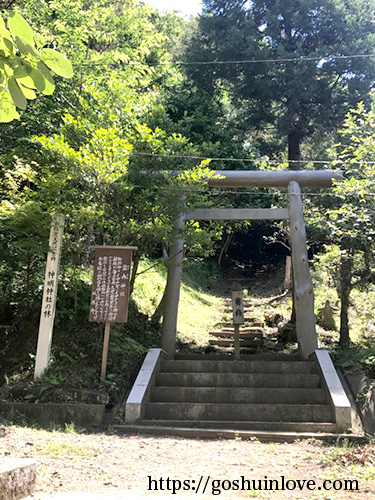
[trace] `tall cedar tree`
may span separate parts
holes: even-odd
[[[275,124],[281,136],[287,138],[289,160],[294,160],[290,167],[298,168],[298,162],[301,158],[301,142],[318,127],[324,130],[335,130],[350,107],[367,98],[368,93],[374,81],[375,59],[371,57],[336,58],[340,56],[374,53],[375,29],[375,2],[368,0],[258,0],[251,1],[236,0],[203,0],[203,14],[199,19],[196,31],[190,40],[186,55],[188,61],[223,61],[301,59],[301,61],[234,64],[188,65],[186,70],[200,88],[213,92],[224,84],[228,87],[234,103],[245,111],[243,115],[245,126],[261,128],[268,123]]]

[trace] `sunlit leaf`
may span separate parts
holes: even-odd
[[[0,51],[1,49],[4,51],[6,56],[13,54],[16,52],[16,48],[11,37],[11,35],[9,31],[4,27],[0,26]]]
[[[66,57],[62,54],[53,49],[46,48],[41,50],[41,55],[43,60],[47,67],[54,71],[58,75],[67,78],[71,78],[73,75],[73,69],[71,64]]]
[[[34,38],[36,45],[38,48],[42,48],[46,43],[44,37],[39,34],[34,34]]]
[[[51,95],[53,92],[55,88],[54,80],[52,75],[48,68],[41,62],[38,62],[37,67],[39,72],[41,73],[45,80],[44,79],[45,86],[44,90],[41,92],[46,95]]]
[[[31,45],[34,45],[34,35],[32,29],[25,19],[21,15],[17,13],[10,13],[8,20],[8,24],[11,32],[14,37],[18,37],[26,39]]]
[[[13,77],[11,77],[8,82],[8,88],[11,95],[16,106],[21,109],[26,109],[27,101],[25,97],[17,83],[16,79]]]
[[[21,84],[19,84],[19,86],[21,90],[24,95],[28,100],[32,100],[36,98],[37,96],[35,92],[31,89]]]
[[[10,93],[4,89],[0,89],[0,122],[9,122],[15,119],[19,119],[19,115],[17,111],[12,97]]]
[[[15,37],[15,38],[17,46],[21,54],[26,56],[29,55],[33,56],[35,58],[40,59],[40,55],[39,54],[36,50],[26,38],[19,36]]]
[[[29,75],[32,69],[31,66],[20,63],[19,65],[13,68],[14,70],[14,76],[17,78],[25,77]]]
[[[46,81],[43,75],[37,70],[31,67],[30,72],[27,76],[21,77],[17,77],[17,82],[25,86],[33,89],[37,89],[40,92],[44,92],[44,91],[46,87]]]

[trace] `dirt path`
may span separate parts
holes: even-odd
[[[185,499],[217,496],[233,499],[241,498],[306,499],[361,499],[374,498],[375,486],[375,465],[345,465],[333,460],[347,450],[340,448],[324,446],[320,443],[266,444],[255,441],[227,440],[193,440],[178,438],[162,438],[147,436],[121,436],[105,434],[87,434],[52,432],[12,426],[5,428],[6,432],[0,439],[0,456],[35,458],[39,462],[37,490],[28,500],[39,500],[54,497],[58,492],[56,499],[85,500],[87,494],[97,494],[93,498],[102,500],[114,494],[116,499],[158,498]],[[246,479],[280,479],[284,475],[285,480],[317,480],[317,486],[321,486],[324,479],[333,480],[358,479],[359,491],[274,491],[221,491],[229,485],[228,480],[241,480],[241,475]],[[175,495],[165,489],[168,476],[172,487],[172,480],[189,481],[190,491],[177,491]],[[148,491],[149,475],[154,481],[154,491]],[[164,490],[160,491],[160,477],[164,478]],[[202,495],[204,485],[209,475],[206,492]],[[196,493],[201,476],[203,476],[198,493]]]

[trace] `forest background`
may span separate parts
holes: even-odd
[[[88,324],[92,269],[91,245],[137,245],[131,282],[132,298],[129,323],[113,328],[106,388],[116,397],[131,380],[147,347],[159,345],[162,299],[173,221],[182,194],[188,207],[263,207],[286,206],[286,193],[279,190],[209,190],[206,183],[213,170],[238,169],[264,170],[342,168],[346,179],[329,190],[308,190],[303,196],[318,311],[327,299],[340,307],[340,317],[329,347],[344,364],[364,366],[370,374],[375,374],[374,321],[371,303],[375,297],[375,197],[374,174],[375,125],[373,88],[375,77],[375,4],[370,0],[256,1],[204,1],[202,15],[186,20],[171,12],[162,13],[138,0],[112,1],[72,0],[54,1],[1,2],[6,23],[11,11],[20,12],[38,36],[40,50],[56,49],[71,61],[74,72],[71,78],[49,77],[51,87],[39,86],[37,77],[19,86],[29,101],[19,118],[0,125],[0,299],[1,329],[0,333],[1,377],[5,389],[21,383],[21,396],[36,401],[53,386],[99,387],[98,374],[103,325]],[[283,267],[288,244],[287,229],[278,223],[190,223],[186,226],[185,286],[190,313],[196,308],[195,325],[205,328],[213,316],[212,310],[235,269],[250,274],[263,266],[275,277]],[[66,220],[51,367],[38,390],[31,385],[51,213],[61,212]],[[17,79],[14,67],[6,65],[6,24],[0,26],[0,68],[2,92],[9,91],[9,81]],[[179,323],[180,346],[198,344],[191,326]],[[154,175],[155,171],[184,171],[178,175]]]

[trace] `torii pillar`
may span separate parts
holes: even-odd
[[[313,287],[309,269],[306,238],[301,191],[301,187],[332,187],[332,180],[341,181],[343,176],[341,171],[320,170],[300,171],[214,171],[221,177],[208,180],[208,186],[237,188],[252,187],[264,188],[271,187],[283,187],[288,189],[289,205],[290,232],[296,313],[296,329],[300,352],[303,358],[307,359],[318,347],[315,325]],[[173,358],[175,353],[178,308],[182,273],[183,249],[183,242],[182,233],[186,214],[180,213],[175,220],[174,238],[171,249],[171,258],[169,263],[161,340],[161,346],[169,358]],[[270,209],[232,209],[221,212],[226,212],[225,219],[230,220],[264,218],[260,212],[269,212]],[[204,210],[206,218],[210,218],[207,214],[211,210]],[[222,218],[217,215],[217,210],[214,218]]]

